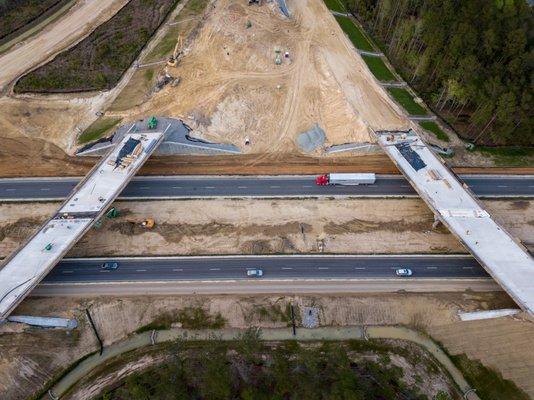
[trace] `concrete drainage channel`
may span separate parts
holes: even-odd
[[[297,329],[294,335],[292,330],[287,328],[270,328],[261,330],[261,338],[265,341],[283,341],[287,340],[308,341],[319,341],[328,340],[332,341],[382,339],[405,340],[416,344],[422,347],[427,351],[444,367],[463,394],[465,399],[472,400],[480,400],[459,371],[441,348],[429,338],[413,330],[404,327],[386,326],[353,326],[351,327],[323,327],[312,329]],[[171,329],[141,333],[106,347],[101,354],[96,353],[87,357],[58,381],[52,387],[41,399],[59,399],[64,395],[78,382],[99,365],[120,355],[143,347],[176,340],[193,341],[206,341],[211,340],[215,337],[220,340],[229,341],[237,340],[245,331],[241,329],[202,330]]]

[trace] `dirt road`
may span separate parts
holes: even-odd
[[[215,254],[238,254],[317,253],[320,245],[328,253],[382,254],[387,253],[466,253],[460,243],[444,229],[432,230],[433,215],[421,199],[346,199],[341,202],[327,199],[271,200],[252,199],[244,200],[215,199],[211,200],[181,200],[173,201],[115,202],[121,216],[111,221],[106,219],[100,229],[91,229],[68,254],[75,257],[98,256],[198,255]],[[0,204],[0,256],[6,256],[36,229],[46,217],[53,214],[57,203],[21,204]],[[529,244],[534,234],[534,212],[534,203],[522,200],[511,201],[487,200],[483,203],[490,213],[514,236]],[[156,219],[156,227],[149,231],[138,226],[148,215]]]
[[[2,67],[0,71],[0,92],[6,89],[7,85],[25,72],[50,58],[59,51],[69,46],[82,38],[99,24],[114,15],[129,0],[81,0],[68,13],[50,26],[14,48],[0,57],[0,63]]]

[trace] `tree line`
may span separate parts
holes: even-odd
[[[425,101],[466,139],[478,144],[491,145],[513,145],[534,146],[534,79],[534,20],[533,9],[524,0],[345,0],[345,5],[375,38],[405,80],[414,87]]]

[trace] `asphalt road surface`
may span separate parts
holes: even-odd
[[[104,282],[129,281],[215,280],[268,279],[347,279],[396,278],[395,272],[396,268],[410,268],[413,272],[413,277],[397,279],[430,278],[485,278],[490,277],[471,256],[237,256],[217,257],[204,257],[97,259],[63,259],[45,279],[43,283]],[[247,278],[246,273],[247,269],[262,269],[264,274],[263,278]],[[115,270],[104,270],[100,267],[106,261],[117,261],[120,266]]]
[[[293,176],[273,177],[265,176],[243,177],[169,176],[171,177],[137,177],[132,180],[120,195],[118,199],[131,199],[140,198],[144,199],[231,196],[264,197],[285,196],[290,197],[309,196],[416,196],[415,191],[402,176],[377,176],[376,184],[356,186],[316,186],[314,176]],[[64,199],[79,181],[75,178],[40,178],[38,179],[0,179],[0,200],[55,200]],[[472,176],[465,176],[464,180],[479,197],[534,197],[534,176]]]

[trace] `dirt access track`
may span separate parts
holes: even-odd
[[[433,214],[421,199],[347,199],[340,201],[327,199],[271,200],[250,199],[246,200],[197,200],[122,202],[113,203],[119,211],[119,217],[112,220],[104,219],[101,229],[91,229],[69,253],[70,257],[107,256],[266,254],[318,253],[320,245],[326,253],[384,254],[391,253],[465,253],[464,247],[444,228],[432,230]],[[13,204],[0,204],[0,257],[4,257],[17,248],[57,208],[57,203]],[[512,235],[530,247],[534,244],[534,202],[519,200],[514,201],[486,200],[484,205]],[[142,229],[139,223],[149,216],[155,218],[156,226],[151,230]]]
[[[36,35],[17,45],[9,51],[0,55],[0,64],[2,68],[0,74],[0,91],[4,90],[9,83],[20,76],[25,72],[50,59],[53,55],[78,41],[94,28],[114,15],[129,0],[87,0],[79,2],[64,16]]]

